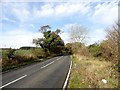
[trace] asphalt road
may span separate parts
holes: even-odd
[[[57,56],[59,57],[55,57],[48,60],[44,62],[41,62],[30,65],[19,69],[15,70],[2,74],[2,86],[0,86],[0,88],[62,88],[66,78],[70,65],[71,61],[69,56]]]

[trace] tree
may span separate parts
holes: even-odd
[[[52,28],[48,25],[44,25],[46,26],[43,26],[40,28],[40,32],[42,32],[44,37],[44,38],[33,39],[33,43],[37,45],[38,45],[42,46],[40,47],[43,48],[45,52],[49,52],[58,54],[61,53],[64,48],[64,42],[58,34],[59,34],[61,30],[59,29],[58,29],[55,31],[54,32],[50,30]]]
[[[78,24],[73,24],[75,25],[72,25],[69,27],[70,33],[71,42],[77,42],[84,43],[87,37],[88,30],[84,27]]]
[[[37,38],[39,39],[33,39],[33,44],[38,45],[36,46],[41,46],[42,49],[43,47],[44,41],[43,40],[45,39],[41,38]]]
[[[44,25],[40,27],[39,31],[42,33],[46,32],[49,28],[50,29],[52,28],[48,25]]]
[[[81,45],[81,48],[83,46],[84,48],[84,44],[86,40],[88,31],[86,28],[78,24],[74,24],[69,27],[70,38],[72,43],[75,43],[73,44],[72,45],[72,50],[73,52],[77,52],[78,51]],[[80,43],[80,46],[79,45]]]
[[[54,32],[57,34],[58,34],[62,31],[59,29],[58,29]]]
[[[72,43],[68,43],[67,42],[66,47],[65,49],[68,54],[73,54],[72,47]]]
[[[119,30],[120,26],[120,22],[116,23],[114,23],[116,24],[111,27],[106,29],[107,34],[106,38],[108,38],[102,42],[101,45],[104,57],[108,60],[110,60],[116,63],[118,60],[119,50],[118,52],[118,47],[120,47],[119,43],[120,39],[119,41],[120,37],[120,31]]]

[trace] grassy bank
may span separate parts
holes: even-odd
[[[73,65],[71,73],[69,82],[68,87],[69,88],[117,88],[118,84],[118,79],[117,76],[118,78],[117,74],[118,75],[117,71],[113,69],[111,62],[106,61],[97,59],[95,58],[90,57],[88,58],[84,56],[74,55],[72,56],[73,64]]]
[[[13,59],[9,59],[7,55],[9,51],[7,50],[2,50],[2,61],[1,59],[2,65],[2,72],[16,68],[18,68],[22,66],[23,66],[37,62],[41,62],[46,60],[47,59],[52,57],[56,55],[50,54],[49,56],[45,54],[45,52],[40,48],[35,48],[37,49],[26,50],[22,50],[20,49],[15,51],[14,54],[14,58]]]

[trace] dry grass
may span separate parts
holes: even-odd
[[[88,58],[84,56],[74,55],[72,56],[73,60],[73,64],[70,80],[68,86],[68,88],[117,88],[118,84],[118,80],[117,75],[118,75],[116,70],[115,70],[110,66],[112,66],[111,62],[103,61],[98,60],[98,59],[88,57],[90,58]],[[106,84],[102,82],[103,79],[107,80],[107,83]]]

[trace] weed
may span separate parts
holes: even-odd
[[[90,58],[84,56],[76,55],[75,54],[72,56],[73,64],[72,71],[70,76],[69,85],[68,83],[68,88],[117,88],[118,84],[118,79],[117,76],[118,78],[117,74],[118,76],[117,72],[118,74],[117,69],[116,71],[113,67],[112,69],[112,65],[111,62],[97,59],[96,58],[92,58],[88,57]],[[105,83],[101,80],[106,80],[107,83]]]

